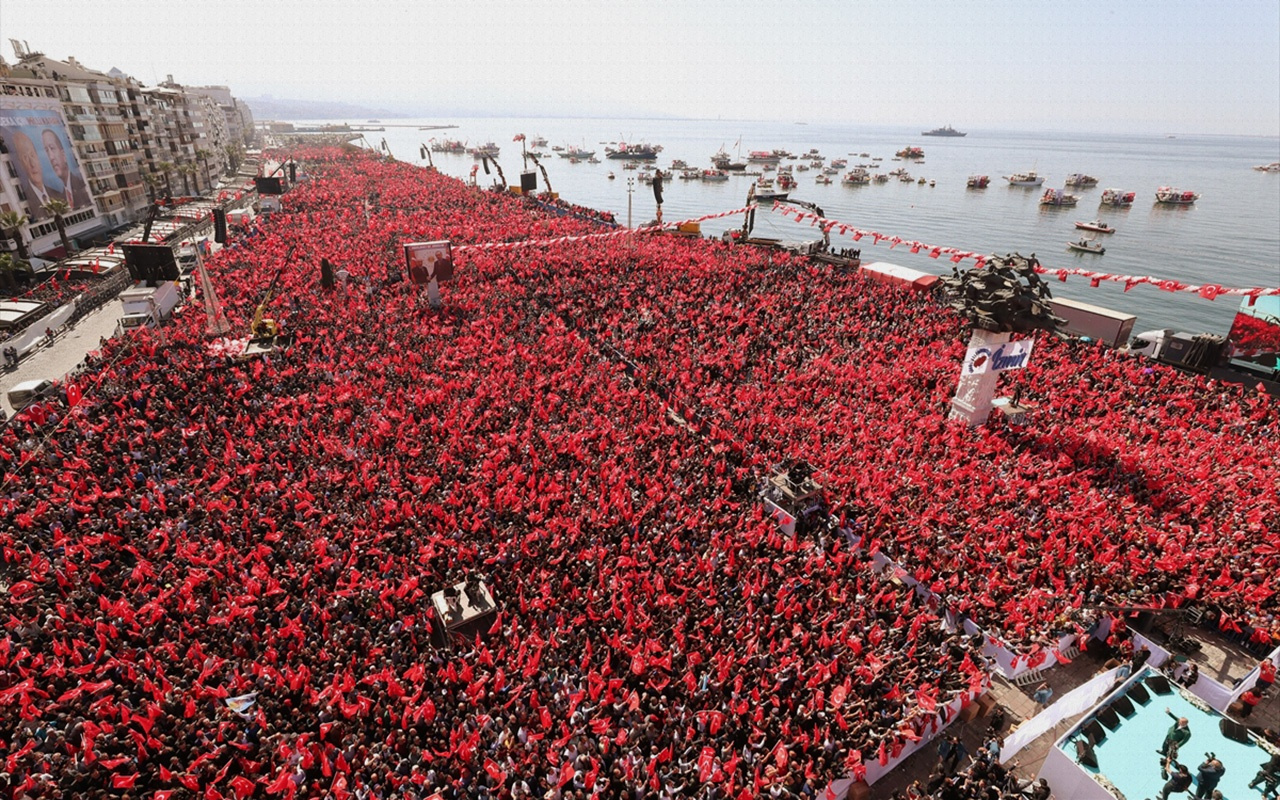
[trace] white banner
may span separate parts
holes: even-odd
[[[970,348],[967,352],[962,371],[964,375],[1003,371],[1022,368],[1027,365],[1034,343],[1034,339],[1024,339],[1003,344],[993,350],[988,347]]]
[[[1116,668],[1095,676],[1089,681],[1064,695],[1055,703],[1034,717],[1025,721],[1006,738],[1000,753],[1001,763],[1006,763],[1017,753],[1041,735],[1051,730],[1062,721],[1088,710],[1111,691],[1120,668]]]

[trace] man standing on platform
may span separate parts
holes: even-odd
[[[1167,706],[1166,713],[1170,718],[1175,719],[1175,724],[1171,726],[1158,753],[1167,758],[1173,756],[1191,737],[1188,718],[1175,717]]]

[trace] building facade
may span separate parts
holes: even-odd
[[[155,196],[207,193],[236,162],[255,133],[245,105],[224,86],[185,87],[169,79],[151,88],[114,69],[104,73],[82,65],[73,56],[60,61],[15,44],[15,65],[0,59],[0,102],[12,130],[14,155],[6,152],[4,170],[0,175],[0,205],[28,216],[28,228],[24,233],[33,253],[56,253],[61,237],[49,241],[46,187],[60,193],[72,206],[62,218],[72,239],[87,239],[141,220]],[[42,137],[33,157],[26,141],[37,132]]]

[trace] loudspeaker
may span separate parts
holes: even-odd
[[[214,241],[220,244],[225,244],[227,240],[227,219],[226,212],[220,208],[213,211],[214,227],[215,230]]]
[[[655,175],[652,182],[652,185],[655,202],[658,206],[661,206],[663,201],[662,193],[663,185],[663,179],[659,176]]]
[[[537,173],[532,171],[522,172],[520,176],[521,191],[525,194],[536,192],[537,188]]]
[[[297,181],[297,167],[296,162],[291,161],[288,166],[289,174],[289,182],[294,185]]]
[[[1107,735],[1106,732],[1096,719],[1089,721],[1082,729],[1082,732],[1088,737],[1089,741],[1095,744],[1104,741]]]
[[[168,245],[156,244],[122,244],[127,271],[135,281],[145,281],[152,284],[165,280],[178,280],[179,272],[172,247]]]
[[[1166,695],[1172,692],[1169,682],[1163,675],[1153,674],[1145,679],[1145,683],[1152,691],[1158,695]]]
[[[1088,742],[1083,739],[1078,738],[1075,742],[1078,763],[1094,768],[1098,768],[1098,764],[1093,746]]]
[[[1150,696],[1145,687],[1139,682],[1135,682],[1127,692],[1126,697],[1141,705],[1147,704],[1150,700]]]
[[[1247,744],[1251,743],[1247,728],[1242,724],[1223,717],[1220,721],[1220,728],[1221,732],[1225,737],[1234,741]]]
[[[275,196],[282,195],[284,191],[281,178],[279,176],[271,177],[265,177],[259,176],[254,178],[255,186],[259,194],[265,196]]]
[[[1127,696],[1122,696],[1113,701],[1111,706],[1122,716],[1126,718],[1132,717],[1134,713],[1134,708],[1132,703]]]
[[[1100,710],[1097,715],[1097,718],[1108,730],[1113,731],[1119,727],[1121,723],[1115,709],[1109,706]]]

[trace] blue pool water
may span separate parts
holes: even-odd
[[[1114,731],[1106,731],[1106,739],[1094,746],[1098,769],[1080,765],[1081,769],[1095,775],[1101,773],[1130,800],[1156,797],[1166,780],[1161,775],[1161,756],[1157,753],[1169,728],[1175,722],[1165,712],[1167,706],[1176,717],[1188,717],[1192,737],[1181,749],[1178,759],[1195,776],[1199,765],[1204,762],[1206,752],[1214,752],[1223,763],[1226,771],[1217,787],[1227,800],[1240,800],[1258,797],[1258,791],[1246,788],[1260,767],[1271,755],[1257,744],[1244,744],[1227,739],[1220,731],[1220,714],[1202,711],[1187,701],[1174,686],[1173,694],[1158,695],[1148,689],[1151,699],[1144,705],[1134,702],[1134,715],[1129,718],[1120,717],[1120,726]],[[1085,735],[1077,728],[1058,745],[1077,764],[1075,741]],[[1186,795],[1174,794],[1170,797],[1182,797]]]

